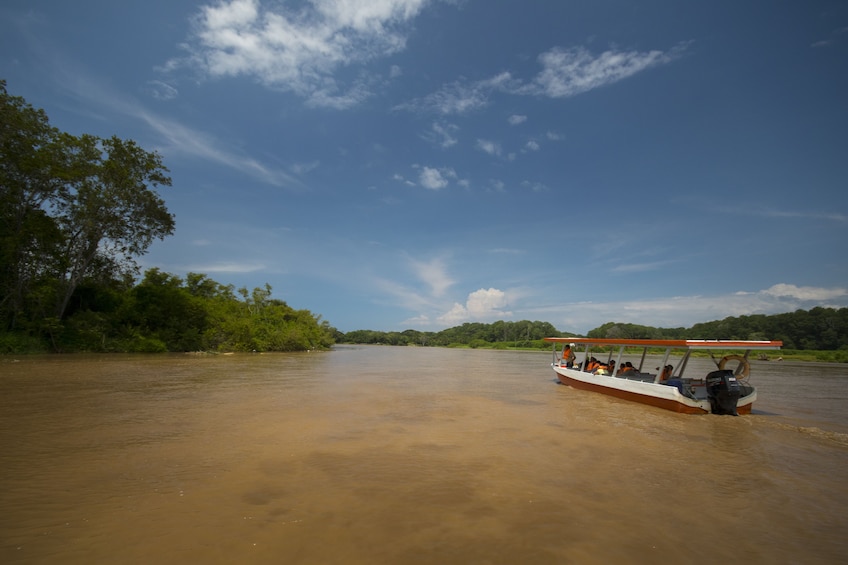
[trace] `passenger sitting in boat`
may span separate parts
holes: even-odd
[[[589,361],[586,365],[585,370],[587,372],[593,372],[600,366],[600,362],[595,358],[591,357]]]
[[[673,373],[673,366],[669,364],[665,366],[662,372],[660,377],[660,381],[661,383],[666,381],[672,377]]]
[[[594,374],[603,375],[609,375],[613,374],[615,367],[615,362],[610,360],[609,364],[605,364],[599,363],[595,370],[593,372]]]
[[[619,368],[618,374],[630,373],[634,373],[636,371],[631,362],[627,362],[623,363]]]

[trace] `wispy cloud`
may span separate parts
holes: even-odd
[[[652,67],[670,62],[679,56],[686,47],[684,43],[667,52],[656,50],[645,52],[608,50],[598,55],[594,55],[583,47],[575,47],[568,49],[555,48],[540,55],[538,59],[543,70],[528,84],[519,89],[518,93],[546,96],[552,98],[569,97],[617,82]]]
[[[543,183],[538,182],[522,181],[521,185],[526,188],[530,189],[532,191],[537,193],[546,192],[550,190],[548,186]]]
[[[499,156],[502,150],[499,144],[493,141],[489,140],[482,139],[478,139],[476,144],[477,148],[491,155],[495,156]]]
[[[121,92],[116,92],[105,83],[89,74],[86,69],[57,55],[54,76],[57,82],[79,100],[82,108],[96,108],[98,119],[110,119],[109,113],[113,113],[142,121],[158,135],[161,149],[169,153],[180,153],[216,163],[242,172],[262,182],[278,187],[298,187],[303,185],[297,178],[280,169],[267,165],[256,159],[232,149],[212,135],[167,118],[150,110],[137,100]],[[152,81],[148,86],[158,89],[158,99],[164,99],[172,94],[176,97],[176,90],[160,81]]]
[[[611,269],[611,272],[616,273],[628,273],[652,271],[659,269],[675,261],[665,260],[663,261],[659,261],[638,263],[622,264]]]
[[[251,157],[235,153],[223,147],[220,142],[208,135],[171,120],[166,119],[144,110],[139,107],[128,107],[135,116],[143,120],[166,140],[168,152],[178,152],[191,155],[229,167],[244,173],[256,179],[271,185],[283,187],[303,186],[301,182],[295,177],[279,169],[270,167]]]
[[[200,273],[248,273],[266,270],[267,265],[260,263],[217,262],[213,263],[189,265],[185,267],[185,271]]]
[[[171,100],[177,97],[179,94],[178,90],[172,85],[160,80],[152,80],[147,82],[148,91],[153,98],[160,100]]]
[[[681,56],[688,47],[688,43],[682,43],[667,51],[622,51],[611,49],[596,55],[583,47],[574,47],[567,49],[556,47],[539,55],[538,61],[542,68],[534,78],[526,82],[516,78],[509,72],[503,72],[488,79],[472,82],[462,79],[446,85],[434,93],[405,103],[395,108],[414,111],[433,112],[444,115],[469,113],[486,107],[493,91],[514,95],[525,95],[561,98],[574,96],[594,89],[613,84],[650,68],[671,62]],[[525,117],[514,115],[507,120],[514,125],[524,122]]]
[[[848,214],[836,211],[821,211],[794,209],[778,209],[751,204],[749,205],[723,206],[711,206],[716,211],[723,214],[731,214],[782,219],[823,220],[843,223],[848,221]]]
[[[458,141],[455,135],[460,128],[454,124],[448,123],[436,122],[432,124],[431,131],[424,135],[425,139],[434,143],[444,148],[448,148],[454,146]]]
[[[507,120],[510,125],[518,125],[525,122],[527,120],[527,116],[525,115],[511,115]]]
[[[835,29],[829,38],[813,42],[811,45],[812,48],[818,48],[827,47],[836,44],[840,38],[841,35],[848,34],[848,26]]]
[[[449,276],[444,260],[438,258],[428,261],[411,260],[410,265],[415,275],[429,287],[433,296],[438,297],[442,296],[447,289],[456,282]]]
[[[257,0],[222,0],[214,4],[202,6],[193,21],[193,32],[184,45],[186,56],[169,60],[161,69],[168,72],[187,67],[210,77],[249,76],[270,87],[293,93],[306,99],[308,104],[343,109],[357,104],[371,95],[370,79],[361,75],[350,85],[342,84],[335,76],[336,70],[362,64],[404,50],[409,23],[431,0],[309,0],[294,8],[279,2],[264,6]],[[401,69],[392,66],[390,76],[398,76]]]
[[[826,220],[840,222],[848,222],[848,215],[837,212],[809,212],[794,210],[759,209],[761,210],[749,210],[748,212],[767,217],[778,218],[794,218],[816,220]]]
[[[455,282],[448,272],[448,268],[444,259],[419,260],[407,257],[407,264],[414,277],[412,281],[400,282],[384,277],[377,277],[372,279],[370,285],[378,287],[383,295],[392,299],[398,305],[408,310],[421,312],[415,319],[416,323],[429,323],[427,312],[438,311],[441,303],[440,299]]]
[[[432,112],[443,115],[466,114],[483,108],[488,105],[488,90],[479,83],[471,83],[463,79],[447,85],[439,90],[423,98],[410,100],[393,108],[397,110],[422,111]]]

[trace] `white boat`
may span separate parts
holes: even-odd
[[[544,340],[553,343],[553,369],[560,383],[579,389],[599,392],[619,398],[687,414],[749,414],[757,395],[756,388],[747,382],[750,371],[749,354],[755,350],[778,350],[783,344],[779,341],[613,339],[571,337],[567,338],[549,337]],[[704,375],[689,377],[684,375],[690,356],[693,350],[706,350],[716,365],[716,370]],[[660,368],[653,373],[645,365],[648,349],[659,352],[664,351]],[[578,346],[584,353],[580,364],[574,364]],[[713,352],[725,353],[729,351],[742,353],[725,355],[718,360]],[[593,348],[598,356],[600,360],[592,356]],[[561,350],[557,352],[557,344],[562,344]]]

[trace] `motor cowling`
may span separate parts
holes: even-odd
[[[708,396],[713,414],[731,415],[738,416],[737,405],[741,392],[741,387],[732,370],[719,370],[709,373],[706,377],[705,381]]]

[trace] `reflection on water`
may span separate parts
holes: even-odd
[[[554,384],[548,354],[415,348],[341,347],[334,352],[286,355],[45,357],[0,360],[0,560],[4,563],[182,562],[335,563],[547,563],[763,562],[834,563],[848,560],[848,456],[845,366],[756,363],[751,377],[760,389],[755,415],[740,418],[678,415]],[[689,371],[709,370],[708,361],[692,360]]]

